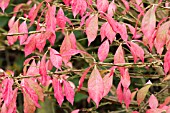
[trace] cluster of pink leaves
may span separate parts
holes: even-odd
[[[24,51],[26,56],[32,53],[37,48],[41,52],[43,51],[47,40],[53,45],[55,44],[56,36],[55,32],[61,29],[63,34],[65,35],[64,39],[60,48],[60,52],[52,48],[49,48],[40,61],[36,64],[34,59],[32,62],[27,72],[26,71],[24,75],[28,75],[32,76],[37,75],[42,75],[38,79],[42,85],[46,86],[52,82],[54,90],[54,95],[58,102],[61,107],[65,95],[68,101],[73,105],[74,95],[74,89],[71,85],[71,83],[66,80],[68,78],[64,75],[63,77],[58,75],[54,75],[54,77],[50,78],[47,72],[52,69],[53,65],[57,70],[61,70],[62,63],[63,61],[65,65],[69,65],[69,61],[72,55],[74,55],[78,53],[82,53],[82,51],[77,50],[76,43],[76,38],[73,32],[70,34],[65,34],[66,22],[71,26],[73,26],[71,22],[64,14],[64,13],[61,7],[56,14],[56,6],[49,4],[50,0],[46,0],[46,7],[47,11],[43,10],[37,21],[37,29],[38,33],[28,35],[28,29],[34,22],[40,9],[45,2],[33,6],[28,14],[25,14],[25,17],[31,21],[28,27],[25,20],[20,24],[19,19],[15,21],[16,16],[16,12],[21,8],[23,4],[18,5],[14,9],[14,15],[10,20],[8,24],[10,29],[7,37],[9,45],[13,45],[19,38],[20,45],[25,45]],[[99,16],[101,16],[108,21],[104,22],[100,29],[101,40],[102,42],[98,50],[98,59],[102,62],[107,58],[109,51],[110,45],[116,39],[115,37],[117,33],[120,34],[121,38],[128,47],[134,59],[135,64],[139,59],[144,63],[144,52],[142,48],[135,42],[140,42],[138,39],[144,34],[143,42],[145,45],[149,45],[150,51],[155,46],[157,52],[161,55],[165,44],[168,51],[165,55],[164,60],[164,68],[166,75],[170,69],[170,64],[169,60],[168,60],[170,56],[169,43],[170,36],[169,31],[169,27],[170,21],[163,23],[166,19],[162,20],[156,27],[156,18],[155,14],[157,6],[152,7],[144,13],[145,11],[141,0],[135,0],[137,1],[132,3],[137,9],[139,13],[138,19],[143,15],[141,28],[143,33],[137,33],[137,28],[132,26],[129,24],[122,22],[121,23],[113,19],[112,17],[117,8],[114,0],[109,4],[109,0],[97,0],[96,3],[98,14],[94,14],[92,6],[93,3],[92,0],[63,0],[66,6],[71,6],[74,18],[79,14],[82,16],[80,26],[83,26],[85,23],[85,32],[87,36],[88,42],[88,47],[95,40],[98,34],[99,25]],[[111,87],[113,78],[113,73],[116,68],[120,71],[120,81],[117,88],[116,92],[118,97],[119,102],[125,101],[124,102],[128,108],[132,98],[132,94],[129,88],[130,84],[130,77],[127,68],[123,67],[115,66],[110,69],[112,73],[106,74],[103,78],[95,65],[93,70],[88,81],[88,89],[89,97],[95,102],[97,107],[98,107],[100,101],[103,97],[107,95]],[[38,103],[38,99],[42,101],[44,97],[40,97],[44,92],[40,91],[41,95],[36,91],[35,87],[42,91],[42,89],[37,83],[35,79],[23,79],[21,82],[22,90],[24,97],[28,97],[24,101],[24,106],[26,106],[26,111],[28,110],[28,106],[33,106],[29,109],[35,110],[35,107],[41,107]],[[125,63],[123,47],[121,43],[114,56],[114,65],[120,65]],[[82,76],[80,80],[79,89],[81,89],[84,80],[86,75],[93,66],[86,69]],[[9,2],[4,2],[4,0],[0,0],[0,6],[4,12]],[[121,0],[123,3],[126,9],[123,14],[130,10],[129,3],[125,0]],[[130,41],[127,32],[128,28],[133,36],[134,41]],[[44,23],[45,27],[40,22],[41,17],[45,12],[45,19]],[[12,90],[11,86],[11,91],[6,93],[12,93],[15,98],[18,89]],[[46,56],[48,51],[50,51],[50,59],[46,61]],[[138,104],[140,104],[144,97],[139,95]],[[7,109],[9,106],[4,96],[3,100]],[[154,105],[150,104],[151,109],[157,109],[158,105]],[[12,35],[16,33],[25,34],[23,35]],[[26,64],[32,59],[32,57],[27,60]],[[35,86],[31,86],[30,82],[36,85]],[[155,100],[152,95],[150,100]],[[31,4],[30,0],[27,4]],[[85,11],[89,8],[89,12]],[[10,97],[11,101],[14,98]]]

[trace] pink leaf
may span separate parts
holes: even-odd
[[[25,44],[24,53],[25,51],[25,56],[27,56],[33,52],[36,48],[35,35],[36,34],[33,34],[29,36],[24,44]]]
[[[124,56],[124,52],[121,45],[120,45],[117,50],[114,56],[114,64],[124,64],[125,63]],[[120,72],[122,76],[124,73],[125,68],[123,67],[118,67],[118,68]]]
[[[33,11],[32,9],[30,13],[28,13],[32,16],[29,17],[31,21],[30,26],[34,23],[34,21],[37,16],[38,12],[43,4],[43,2],[42,2],[36,7],[37,6],[33,7]]]
[[[154,109],[158,107],[158,101],[156,97],[152,94],[149,99],[149,105],[151,109]]]
[[[42,84],[43,85],[45,86],[47,81],[47,76],[46,63],[46,54],[44,54],[40,63],[39,72],[42,77],[42,82],[41,80]]]
[[[146,13],[143,18],[142,21],[142,26],[141,24],[142,31],[144,35],[147,39],[151,38],[156,26],[156,20],[154,7],[151,7]]]
[[[88,40],[88,47],[91,43],[92,42],[96,39],[97,35],[98,27],[98,15],[91,15],[86,21],[86,32]]]
[[[109,75],[111,74],[109,73],[105,75],[103,79],[104,88],[103,97],[107,95],[109,92],[111,88],[113,81],[113,75]]]
[[[106,58],[108,56],[109,50],[109,41],[107,40],[105,40],[100,46],[98,50],[98,57],[101,62],[103,62]]]
[[[138,105],[140,105],[141,101],[142,103],[145,98],[148,91],[151,86],[150,84],[148,85],[147,85],[143,87],[139,90],[138,89],[137,97],[137,101]]]
[[[8,33],[8,35],[10,35],[14,33],[18,33],[18,28],[19,20],[17,20],[10,29]],[[12,36],[7,36],[8,41],[9,45],[13,45],[17,40],[18,38],[19,37],[14,35]]]
[[[10,29],[13,25],[15,21],[16,16],[12,16],[12,17],[8,22],[8,26]]]
[[[79,51],[76,51],[76,39],[74,33],[73,32],[68,36],[67,34],[65,37],[60,48],[60,54],[64,57],[62,57],[65,64],[69,61],[72,55],[70,55],[64,56],[64,53],[65,55],[69,53],[70,52],[71,53],[75,52],[74,53]],[[70,51],[71,50],[73,51]]]
[[[57,101],[59,104],[61,106],[64,100],[64,97],[61,84],[60,81],[61,80],[56,79],[58,78],[53,77],[52,86],[53,84],[54,91],[54,95],[57,100]]]
[[[24,93],[28,94],[29,98],[31,99],[35,106],[40,108],[41,107],[38,102],[38,96],[35,91],[31,88],[30,87],[28,82],[24,79],[21,81],[21,85],[23,92]]]
[[[59,55],[59,51],[58,53],[55,49],[50,48],[50,58],[51,62],[53,65],[54,66],[59,69],[61,68],[62,62],[62,58],[60,54]]]
[[[103,96],[104,88],[103,80],[101,76],[99,71],[96,66],[95,66],[92,72],[88,81],[88,89],[89,97],[95,102],[97,107],[98,107],[99,103]]]
[[[140,38],[142,35],[143,34],[136,34],[136,30],[132,25],[128,24],[126,24],[128,27],[130,31],[133,35],[133,38],[136,39]]]
[[[19,33],[24,33],[24,35],[20,35],[19,38],[20,41],[20,45],[24,45],[23,44],[27,38],[28,36],[27,32],[28,34],[28,30],[27,25],[25,20],[19,27]]]
[[[81,17],[82,15],[83,17],[85,10],[86,12],[87,4],[85,0],[72,0],[71,2],[72,10],[74,18],[75,18],[78,13],[80,13]]]
[[[157,32],[154,44],[156,48],[158,54],[159,53],[161,55],[164,48],[165,43],[169,41],[169,38],[167,37],[170,37],[170,34],[168,34],[169,29],[170,25],[170,21],[166,22],[159,27]]]
[[[164,58],[164,69],[166,75],[170,69],[170,59],[169,61],[170,57],[170,50],[168,50],[165,55]]]
[[[79,113],[80,110],[78,109],[74,110],[70,113]]]
[[[13,79],[7,78],[8,79],[4,79],[2,83],[4,87],[2,90],[2,97],[4,101],[4,103],[7,105],[5,106],[9,106],[11,102],[12,98],[12,96],[11,96],[13,92],[12,91],[12,87],[14,82]]]
[[[123,76],[121,76],[121,80],[122,86],[125,88],[123,89],[128,89],[128,88],[130,84],[130,77],[128,71],[128,69],[125,69]]]
[[[71,87],[70,83],[64,80],[63,82],[64,86],[64,92],[66,96],[66,98],[73,106],[74,99],[74,95],[75,95],[73,87]]]
[[[81,28],[84,24],[85,20],[90,14],[91,13],[87,13],[81,18],[80,26]]]
[[[121,83],[121,81],[120,81],[117,87],[116,92],[116,93],[118,97],[118,101],[121,103],[122,103],[123,97],[123,93]]]
[[[126,25],[124,22],[123,24],[117,23],[117,31],[116,32],[120,34],[122,39],[125,41],[127,41],[128,38]]]
[[[89,66],[91,67],[86,68],[81,77],[79,81],[78,91],[80,91],[80,90],[83,85],[84,80],[86,76],[89,71],[94,65]]]
[[[127,42],[130,44],[130,48],[131,54],[132,54],[134,59],[134,63],[136,63],[137,59],[138,56],[142,61],[143,63],[144,61],[144,50],[139,46],[135,43],[133,42]]]
[[[36,64],[35,61],[36,60],[33,60],[30,66],[27,71],[26,76],[34,76],[39,74],[39,69]]]
[[[121,0],[125,6],[126,7],[126,11],[128,11],[130,9],[129,4],[126,0]]]
[[[63,0],[63,1],[67,7],[68,6],[69,6],[71,1],[72,0]]]
[[[108,8],[109,4],[108,0],[97,0],[97,8],[99,12],[106,12]]]
[[[0,0],[0,6],[3,12],[4,12],[7,7],[8,7],[10,0]]]
[[[107,23],[106,23],[102,24],[102,25],[100,29],[101,41],[103,41],[106,36],[106,29]]]
[[[114,14],[117,8],[116,4],[115,4],[113,0],[109,5],[108,8],[108,12],[107,10],[108,15],[112,17]]]
[[[129,89],[125,89],[124,87],[123,95],[124,101],[126,105],[126,108],[128,108],[130,104],[131,100],[131,93]]]
[[[45,46],[46,42],[46,34],[40,33],[38,35],[37,33],[35,39],[36,37],[36,48],[40,51],[38,52],[42,52]]]

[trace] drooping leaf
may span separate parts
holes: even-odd
[[[23,93],[24,99],[24,113],[34,113],[36,109],[36,107],[33,101],[29,95],[29,93],[28,95],[25,91],[21,92]]]
[[[115,55],[114,56],[114,64],[124,64],[125,63],[124,56],[124,52],[122,48],[122,45],[120,45],[116,51]],[[118,68],[120,72],[122,76],[124,73],[125,68],[123,67],[118,67]]]
[[[113,75],[109,75],[111,74],[109,73],[105,75],[103,79],[104,88],[103,97],[106,96],[109,92],[113,83]]]
[[[138,89],[137,98],[137,102],[139,106],[140,104],[145,98],[148,91],[151,86],[152,85],[147,85],[143,87],[139,90]]]
[[[109,41],[107,40],[105,40],[100,46],[98,50],[98,57],[101,62],[103,62],[106,58],[108,56],[109,50]]]
[[[35,34],[31,34],[24,43],[25,45],[24,51],[25,55],[26,56],[27,56],[33,52],[36,48],[36,45]]]
[[[130,8],[129,5],[128,1],[124,0],[121,0],[125,6],[127,12],[128,11],[129,11]]]
[[[95,15],[91,15],[86,21],[86,33],[88,40],[88,47],[91,43],[92,42],[96,39],[97,35],[98,27],[98,15],[97,14]]]
[[[68,6],[69,6],[71,1],[72,0],[63,0],[63,1],[67,7]]]
[[[81,77],[79,81],[78,92],[80,90],[83,85],[84,80],[86,76],[89,71],[93,66],[92,64],[90,67],[86,68]]]
[[[121,81],[122,85],[124,88],[124,89],[128,89],[128,88],[130,84],[130,78],[129,74],[128,69],[125,69],[124,73],[121,77]]]
[[[73,87],[70,85],[70,83],[64,80],[63,79],[64,90],[65,96],[66,94],[66,98],[73,106],[74,99],[74,95],[75,95]]]
[[[75,18],[78,13],[80,13],[81,16],[83,16],[86,10],[87,6],[87,4],[85,0],[72,0],[71,2],[72,10],[74,18]]]
[[[28,30],[27,25],[25,20],[19,27],[19,33],[24,33],[24,35],[19,36],[20,44],[20,45],[24,45],[23,44],[26,40],[28,36],[27,32],[28,34]]]
[[[64,100],[64,97],[62,87],[59,79],[58,79],[54,77],[53,76],[52,86],[53,84],[54,91],[54,95],[57,100],[57,101],[59,104],[61,106]]]
[[[13,33],[18,33],[19,20],[17,20],[10,29],[8,33],[8,35],[15,34]],[[13,45],[17,40],[18,38],[19,37],[14,35],[12,36],[7,36],[8,41],[9,45]]]
[[[170,59],[169,61],[170,55],[170,50],[168,50],[165,55],[164,58],[164,69],[166,75],[170,69]]]
[[[123,100],[123,93],[121,83],[121,81],[120,81],[117,87],[116,92],[118,99],[118,100],[121,104]]]
[[[33,89],[37,95],[39,100],[41,100],[43,102],[44,101],[44,97],[43,90],[39,84],[35,81],[32,79],[26,79],[26,80],[29,85],[29,87]]]
[[[136,29],[131,25],[130,24],[126,24],[128,27],[130,31],[133,35],[134,40],[135,39],[139,39],[142,35],[143,34],[138,34],[136,33]]]
[[[59,51],[58,53],[55,49],[50,48],[50,58],[51,62],[53,65],[54,66],[59,69],[61,68],[62,62],[62,58],[60,54],[59,55]]]
[[[154,32],[156,26],[156,22],[155,11],[154,6],[152,7],[147,11],[142,20],[142,23],[141,28],[144,35],[148,40],[151,39],[152,35]]]
[[[152,94],[149,99],[149,105],[151,109],[154,109],[158,107],[158,101],[156,97]]]
[[[26,76],[34,76],[39,74],[39,68],[38,68],[36,63],[34,58],[30,66],[27,71]],[[24,75],[25,75],[25,74],[24,73]]]
[[[40,51],[38,52],[42,52],[45,46],[46,42],[46,34],[45,33],[43,34],[44,33],[42,33],[36,34],[36,38],[35,36],[36,40],[36,48]]]
[[[60,48],[60,54],[63,55],[68,53],[69,51],[70,53],[70,49],[75,50],[76,50],[76,39],[74,34],[73,31],[70,35],[66,35],[64,39]],[[66,55],[68,56],[64,56],[62,57],[65,64],[69,61],[72,55]]]
[[[170,34],[168,34],[169,29],[170,25],[170,21],[166,22],[159,27],[157,32],[154,44],[157,50],[157,54],[158,52],[160,56],[161,55],[164,48],[164,45],[167,44],[167,43],[170,39],[167,37],[170,37]],[[167,49],[169,49],[168,47]]]
[[[27,82],[24,78],[21,82],[22,92],[27,94],[34,104],[35,106],[40,108],[41,107],[38,102],[38,96],[34,90],[30,87],[28,81]],[[28,103],[29,103],[29,102],[28,101]]]
[[[125,41],[129,40],[128,39],[128,37],[126,25],[125,23],[119,24],[121,23],[117,23],[117,28],[116,32],[120,34],[122,39]]]
[[[123,98],[126,105],[126,108],[128,108],[130,104],[131,100],[131,93],[129,89],[124,88],[123,93]]]
[[[134,59],[134,63],[136,63],[137,59],[137,57],[141,59],[140,60],[144,63],[144,51],[140,46],[133,42],[129,42],[131,41],[127,42],[130,44],[130,48],[131,54],[132,54]]]
[[[78,109],[74,110],[70,113],[79,113],[80,110]]]
[[[108,8],[108,12],[107,10],[108,15],[112,17],[114,14],[117,8],[116,4],[115,4],[113,0],[109,5]]]
[[[108,0],[97,0],[97,8],[99,12],[106,12],[108,8],[109,4]]]
[[[99,103],[103,96],[104,88],[103,80],[101,76],[99,71],[96,66],[95,66],[92,72],[88,81],[88,89],[89,97],[95,102],[96,106],[97,108],[99,104]]]
[[[0,0],[0,6],[3,12],[4,12],[7,7],[8,7],[10,0]]]
[[[47,76],[46,63],[46,53],[45,53],[42,58],[40,63],[39,72],[42,77],[41,78],[42,85],[44,85],[45,87],[47,80]]]

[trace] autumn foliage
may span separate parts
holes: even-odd
[[[24,113],[35,113],[37,108],[41,109],[43,103],[48,97],[55,98],[58,107],[64,109],[69,106],[72,108],[68,112],[76,113],[81,112],[91,112],[95,111],[99,112],[118,111],[123,109],[123,112],[127,112],[140,113],[138,112],[155,113],[170,112],[170,98],[169,94],[170,64],[170,2],[167,0],[83,0],[31,0],[21,3],[17,3],[12,0],[0,0],[1,15],[9,15],[8,25],[7,32],[2,32],[0,36],[2,37],[1,42],[7,47],[22,52],[21,54],[24,58],[20,71],[16,73],[14,68],[9,68],[4,67],[0,69],[0,99],[1,113],[16,113],[18,110],[18,95],[22,93],[23,105],[23,109]],[[86,106],[76,107],[75,103],[76,95],[81,93],[87,96],[85,98]],[[113,105],[114,110],[109,108],[104,109],[105,105]],[[160,87],[159,91],[155,91],[154,87]],[[9,14],[8,7],[13,9]],[[153,82],[156,78],[157,82]]]

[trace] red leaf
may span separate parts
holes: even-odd
[[[122,39],[125,41],[127,41],[128,38],[126,25],[124,22],[123,24],[117,23],[117,28],[116,32],[120,34]]]
[[[54,91],[54,95],[57,100],[57,101],[59,104],[61,106],[64,100],[64,97],[61,84],[59,79],[58,79],[54,77],[53,76],[52,86],[53,84]]]
[[[106,12],[108,8],[109,4],[108,0],[97,0],[97,8],[99,12]]]
[[[149,105],[151,109],[154,109],[158,107],[158,101],[156,97],[152,94],[149,99]]]
[[[124,64],[125,62],[124,57],[124,53],[121,45],[120,45],[117,50],[114,56],[114,64]],[[123,67],[118,67],[118,68],[120,72],[122,76],[124,73],[125,68]]]
[[[54,66],[59,69],[61,68],[62,62],[62,58],[60,54],[54,49],[50,48],[50,58],[51,62],[53,65]]]
[[[18,28],[19,20],[17,20],[10,29],[8,33],[8,35],[15,33],[18,33]],[[12,45],[17,41],[18,37],[19,36],[14,36],[16,35],[12,36],[7,36],[8,41],[9,45]]]
[[[28,30],[27,25],[25,20],[19,27],[19,33],[24,33],[24,35],[19,36],[20,44],[20,45],[24,45],[23,44],[27,38],[28,36],[27,32],[28,34]]]
[[[109,73],[105,75],[103,79],[104,88],[103,97],[107,95],[109,92],[111,88],[113,81],[113,75],[109,75],[111,74]]]
[[[130,9],[129,4],[126,0],[121,0],[125,6],[126,7],[126,11],[128,11]]]
[[[83,17],[85,10],[86,12],[87,4],[85,0],[72,0],[71,2],[72,10],[74,18],[75,18],[78,13],[80,13],[81,17],[82,15]]]
[[[130,104],[131,100],[131,93],[129,89],[125,89],[125,87],[123,93],[123,98],[126,105],[126,108],[128,108]]]
[[[123,89],[128,89],[128,88],[130,84],[130,77],[128,71],[128,69],[125,69],[123,76],[121,76],[121,80],[122,86],[125,88]]]
[[[24,53],[25,51],[25,56],[27,56],[33,52],[36,48],[36,45],[35,34],[33,34],[29,36],[24,44],[25,44]]]
[[[97,14],[95,15],[91,15],[86,21],[86,32],[88,40],[88,47],[91,43],[92,42],[93,42],[97,36],[98,26],[98,15]]]
[[[79,81],[78,91],[80,91],[80,90],[83,85],[84,80],[86,76],[89,71],[94,65],[89,66],[91,67],[86,68],[81,77]]]
[[[0,6],[3,12],[4,12],[7,7],[8,7],[10,0],[0,0]]]
[[[34,76],[39,74],[39,69],[36,64],[35,61],[36,60],[33,60],[30,66],[27,71],[26,76]]]
[[[8,26],[10,29],[13,25],[15,21],[16,16],[12,16],[12,17],[8,22]]]
[[[113,0],[109,5],[108,8],[108,12],[107,10],[108,15],[112,17],[114,14],[117,8],[117,7],[114,2]]]
[[[165,55],[164,58],[164,70],[166,75],[167,73],[170,69],[170,59],[169,61],[170,57],[170,50],[168,50]]]
[[[154,6],[152,7],[147,11],[142,20],[142,26],[141,24],[142,31],[144,35],[147,39],[150,39],[151,38],[156,26],[156,23],[155,10]]]
[[[74,99],[74,95],[75,95],[73,87],[71,87],[70,83],[64,80],[63,79],[64,90],[65,96],[66,94],[66,98],[73,106]]]
[[[106,58],[108,56],[109,50],[109,41],[107,40],[105,40],[100,46],[98,50],[98,57],[101,62],[103,62]]]
[[[99,103],[103,96],[104,88],[103,80],[101,76],[99,71],[96,66],[95,66],[92,72],[88,81],[88,89],[89,97],[95,102],[97,107],[98,107]]]
[[[138,105],[140,105],[140,104],[145,98],[148,91],[151,86],[152,85],[147,85],[143,87],[139,90],[138,89],[137,98]]]
[[[138,56],[144,64],[144,50],[139,46],[135,43],[133,42],[127,42],[130,44],[130,48],[131,54],[132,54],[134,59],[134,63],[136,63],[137,59]]]
[[[166,22],[159,27],[157,32],[154,44],[156,48],[158,54],[159,53],[161,55],[164,48],[165,42],[166,44],[169,40],[170,34],[168,34],[169,29],[170,25],[170,21]]]
[[[123,93],[121,83],[121,81],[120,81],[117,87],[116,92],[116,93],[118,97],[118,101],[121,103],[122,103],[123,97]]]

